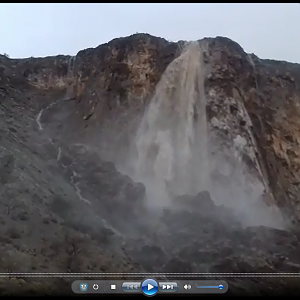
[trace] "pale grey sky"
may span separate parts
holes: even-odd
[[[95,47],[114,38],[128,35],[138,32],[143,32],[162,37],[172,41],[183,40],[196,40],[204,37],[225,36],[237,41],[247,52],[252,52],[262,58],[268,58],[296,62],[300,62],[300,4],[128,4],[30,4],[0,4],[0,53],[6,53],[13,57],[44,56],[62,54],[74,55],[80,50],[91,47]]]

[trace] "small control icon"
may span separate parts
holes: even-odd
[[[147,296],[153,296],[157,293],[158,289],[158,284],[155,280],[151,279],[146,279],[142,284],[142,292]]]
[[[122,288],[123,292],[137,292],[141,290],[140,285],[141,285],[140,282],[125,282],[122,284]]]
[[[99,285],[97,284],[93,284],[93,288],[94,290],[98,290],[99,289]]]
[[[186,289],[191,289],[191,285],[189,284],[185,284],[184,287],[184,289],[188,290]]]
[[[177,283],[175,282],[160,282],[159,285],[159,291],[162,292],[176,292],[177,290]]]
[[[84,291],[83,292],[87,291],[88,286],[89,285],[85,283],[81,283],[80,286],[80,291]]]

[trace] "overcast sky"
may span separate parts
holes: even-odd
[[[114,38],[128,35],[138,32],[143,32],[162,37],[172,41],[200,39],[204,37],[225,36],[237,41],[247,52],[252,52],[262,58],[270,58],[295,62],[300,62],[300,4],[0,4],[0,53],[6,53],[13,57],[44,56],[62,54],[74,55],[82,49],[97,46]]]

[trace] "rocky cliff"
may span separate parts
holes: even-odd
[[[137,34],[128,37],[116,39],[97,47],[80,51],[75,57],[63,56],[41,58],[11,59],[0,55],[1,169],[0,173],[1,225],[1,272],[232,272],[297,272],[300,261],[296,254],[299,250],[298,237],[300,214],[299,188],[300,162],[298,154],[300,75],[300,65],[291,63],[260,59],[253,54],[247,54],[236,42],[224,37],[206,38],[199,41],[205,66],[205,79],[204,83],[210,155],[212,185],[209,190],[213,200],[201,193],[191,199],[186,194],[176,210],[167,208],[162,212],[147,212],[147,193],[143,184],[134,182],[130,177],[135,149],[132,142],[145,111],[165,70],[182,52],[185,42],[174,43],[146,34]],[[261,287],[277,293],[293,282],[284,282],[276,290],[270,282],[262,280]],[[253,281],[249,280],[241,287],[239,281],[233,281],[236,291],[245,291],[252,288]],[[264,212],[269,207],[280,210],[281,214],[268,215]],[[36,281],[26,278],[25,286],[36,289]],[[246,225],[240,219],[249,220]],[[255,292],[262,293],[259,287]]]

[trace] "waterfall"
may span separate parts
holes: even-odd
[[[135,178],[145,183],[146,187],[151,195],[151,199],[163,204],[170,197],[170,191],[172,195],[187,194],[195,194],[205,189],[208,176],[207,167],[207,141],[206,102],[204,88],[205,73],[202,50],[198,42],[191,42],[186,45],[179,57],[169,64],[156,87],[154,95],[145,113],[137,133],[135,140],[138,157],[135,166]]]

